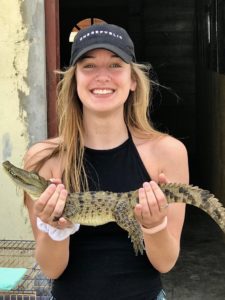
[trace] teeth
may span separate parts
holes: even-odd
[[[99,95],[106,94],[112,94],[113,92],[113,90],[109,89],[96,89],[92,91],[94,92],[92,93],[97,94],[101,94]]]

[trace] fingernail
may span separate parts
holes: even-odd
[[[63,189],[62,190],[61,192],[63,196],[67,196],[67,190]]]

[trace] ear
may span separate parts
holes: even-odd
[[[135,80],[131,79],[131,82],[130,91],[132,91],[132,92],[136,90],[137,82]]]

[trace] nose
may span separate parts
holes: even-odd
[[[99,68],[97,71],[96,76],[96,80],[100,82],[106,82],[110,80],[111,78],[109,70],[107,68],[103,67],[104,68]]]

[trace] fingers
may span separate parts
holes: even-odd
[[[150,185],[152,190],[155,197],[155,199],[157,203],[157,207],[160,212],[161,212],[164,207],[167,207],[167,203],[166,198],[164,194],[156,182],[152,181],[151,180]],[[156,212],[156,209],[155,210]]]
[[[52,220],[57,219],[59,220],[62,215],[65,205],[68,193],[67,192],[64,188],[64,185],[62,189],[63,190],[60,190],[57,200],[55,204],[54,210],[52,211],[51,218]]]
[[[49,179],[49,181],[55,184],[56,184],[56,185],[61,183],[61,179],[56,178],[58,179],[54,178],[50,178],[52,179]]]
[[[141,225],[148,228],[153,227],[161,223],[166,215],[167,215],[167,210],[168,206],[165,195],[164,194],[156,182],[152,181],[150,182],[146,182],[144,183],[142,188],[139,189],[139,204],[137,204],[134,211],[135,211],[135,215],[137,219]]]
[[[64,219],[66,218],[61,217],[60,218],[57,223],[58,225],[57,227],[61,229],[71,227],[75,226],[74,225],[71,221]]]
[[[159,183],[169,183],[169,180],[167,178],[164,173],[160,173],[159,176]]]
[[[45,191],[41,194],[40,198],[36,201],[34,207],[35,213],[37,216],[41,216],[40,215],[44,209],[47,203],[52,196],[55,192],[56,188],[56,185],[52,184],[50,184]]]
[[[150,204],[152,195],[151,192],[146,186],[149,183],[145,183],[144,185],[143,183],[143,188],[140,188],[139,191],[139,203],[140,203],[142,208],[141,213],[142,218],[146,218],[151,216],[151,211]]]
[[[66,201],[67,196],[67,192],[63,184],[54,185],[56,184],[50,184],[46,190],[44,191],[40,197],[35,203],[34,207],[35,215],[40,218],[44,222],[52,225],[56,225],[56,222],[53,221],[53,219],[57,219],[57,221],[59,220],[62,215]],[[61,222],[58,222],[57,225],[65,223],[62,218]]]
[[[62,194],[63,192],[64,186],[63,184],[59,184],[56,188],[53,194],[52,195],[49,199],[47,203],[42,211],[42,214],[52,219],[52,215],[53,215],[57,205],[58,201],[62,198]],[[61,215],[60,213],[60,216],[58,210],[57,212],[57,216],[60,217]]]

